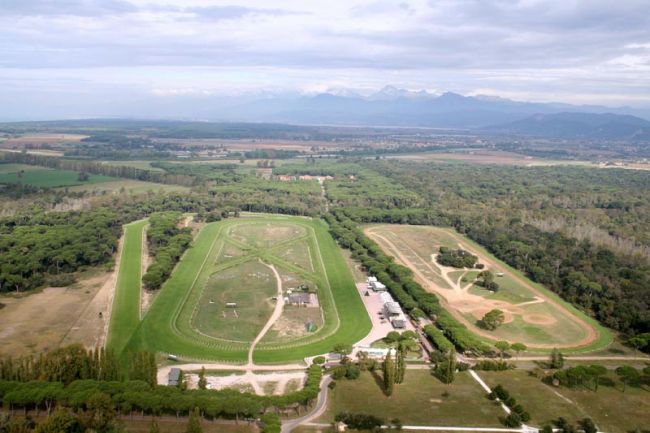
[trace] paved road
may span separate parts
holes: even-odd
[[[321,382],[320,390],[317,401],[313,409],[307,414],[302,417],[282,422],[281,433],[288,433],[298,426],[307,423],[320,416],[325,412],[327,402],[327,398],[329,389],[328,385],[332,382],[332,378],[329,376],[325,376]]]

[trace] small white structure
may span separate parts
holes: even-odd
[[[367,346],[359,346],[358,349],[359,352],[365,352],[370,359],[381,359],[385,358],[389,354],[394,354],[395,349],[391,348],[375,348]]]
[[[367,279],[368,289],[370,289],[376,292],[382,292],[387,290],[386,286],[380,282],[379,282],[377,278],[373,276],[369,276]]]
[[[504,277],[504,273],[502,272],[497,272],[496,275],[498,277]]]
[[[394,302],[394,300],[390,294],[391,293],[385,292],[383,292],[379,294],[380,299],[382,304],[385,304],[389,302]]]
[[[400,317],[398,316],[403,316],[403,312],[400,306],[397,302],[386,302],[384,305],[384,311],[385,315],[389,318]]]
[[[237,304],[237,303],[232,302],[228,302],[227,304],[226,302],[226,307],[229,308],[236,308]]]

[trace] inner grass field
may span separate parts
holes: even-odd
[[[128,307],[115,302],[112,319],[116,323],[138,321],[137,328],[129,335],[125,330],[109,337],[112,348],[131,350],[146,350],[177,355],[185,360],[204,360],[244,362],[255,330],[265,321],[265,301],[271,309],[274,304],[267,301],[276,289],[275,277],[269,287],[241,281],[248,275],[264,272],[255,263],[269,269],[266,265],[272,265],[282,274],[290,274],[311,282],[318,291],[318,296],[324,322],[315,332],[287,341],[278,341],[270,336],[255,347],[254,360],[259,363],[277,363],[300,360],[304,357],[329,352],[336,343],[353,343],[365,337],[370,330],[371,324],[349,271],[337,245],[328,233],[326,224],[320,220],[286,216],[251,214],[244,217],[207,224],[199,233],[141,321]],[[223,302],[236,302],[245,308],[248,302],[260,303],[262,298],[263,304],[252,306],[250,311],[238,311],[238,314],[258,314],[257,318],[249,316],[246,332],[235,327],[219,326],[218,315],[224,313]],[[314,270],[304,268],[282,254],[296,242],[306,242]],[[139,264],[141,252],[135,251],[128,259]],[[228,290],[233,297],[238,290],[239,301],[226,301]],[[221,311],[212,311],[219,301],[222,305]],[[139,286],[133,285],[131,289],[139,292]]]

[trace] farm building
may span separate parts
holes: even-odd
[[[394,302],[394,300],[390,294],[391,293],[385,292],[383,292],[379,294],[382,305],[387,303],[390,302]]]
[[[391,325],[396,329],[405,329],[406,327],[406,322],[407,324],[406,318],[402,315],[397,317],[391,318]]]
[[[384,311],[385,315],[389,318],[402,316],[403,312],[399,304],[395,302],[386,302],[384,305]]]
[[[373,276],[369,276],[367,280],[368,288],[376,292],[381,292],[386,291],[386,286],[380,282],[379,282],[377,278]]]
[[[168,385],[171,386],[178,386],[181,376],[181,370],[178,368],[172,368],[169,373],[168,378]]]
[[[286,302],[290,304],[299,306],[306,305],[310,304],[311,300],[311,297],[309,293],[301,292],[294,292],[287,295]]]

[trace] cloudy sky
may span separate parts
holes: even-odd
[[[433,92],[452,91],[468,95],[496,95],[522,100],[650,107],[650,17],[648,0],[395,0],[224,0],[0,0],[0,117],[51,116],[57,113],[68,116],[122,109],[137,102],[262,92],[316,92],[331,89],[353,89],[367,94],[388,84],[410,89],[427,89]]]

